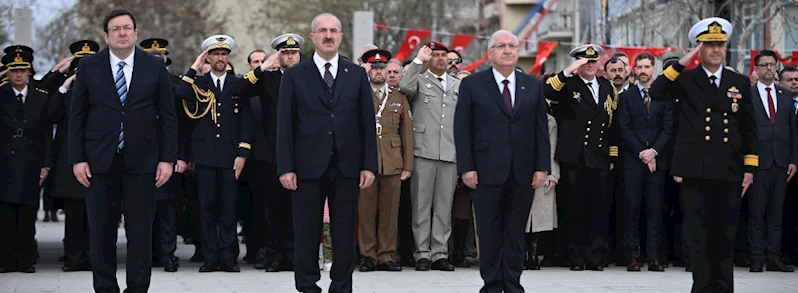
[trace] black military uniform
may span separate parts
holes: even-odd
[[[703,66],[688,70],[676,62],[662,73],[664,77],[657,78],[651,87],[650,93],[653,100],[681,99],[678,105],[678,123],[671,175],[683,178],[681,189],[685,210],[685,218],[690,246],[690,262],[694,280],[692,292],[733,292],[733,267],[732,252],[741,196],[741,182],[745,173],[755,174],[758,166],[758,141],[756,133],[749,78],[721,67],[716,74],[709,73]],[[709,18],[701,21],[690,30],[691,42],[710,42],[711,47],[727,40],[732,28],[729,22],[720,18]]]
[[[28,84],[21,88],[12,86],[13,80],[0,88],[0,144],[3,150],[0,159],[0,197],[0,233],[5,239],[0,242],[0,273],[15,271],[31,273],[35,272],[33,265],[35,257],[35,220],[39,202],[40,182],[43,169],[51,167],[51,159],[52,125],[49,118],[48,107],[51,97],[46,91]],[[13,52],[2,57],[2,62],[11,70],[30,70],[34,56],[26,52]]]
[[[203,76],[196,77],[195,69],[189,69],[177,91],[177,95],[184,99],[182,103],[185,112],[196,122],[190,136],[190,162],[195,163],[201,214],[202,239],[205,262],[199,272],[207,272],[218,270],[236,272],[240,270],[235,264],[237,257],[234,246],[237,246],[236,229],[236,202],[238,191],[238,184],[233,167],[236,157],[249,157],[251,146],[251,114],[248,100],[239,100],[237,96],[233,96],[233,87],[237,80],[236,76],[229,73],[222,77],[214,77],[212,71]],[[203,51],[227,50],[231,51],[234,45],[232,38],[228,36],[214,36],[203,42]]]
[[[64,231],[64,251],[65,259],[62,270],[66,272],[75,271],[91,271],[91,266],[89,256],[89,227],[86,217],[85,196],[86,188],[78,182],[69,163],[67,138],[69,119],[68,111],[71,102],[72,90],[60,87],[53,93],[52,102],[50,106],[51,118],[56,125],[56,132],[53,144],[53,159],[54,165],[49,178],[52,197],[63,199],[66,215]],[[75,57],[70,66],[70,75],[77,71],[78,64],[82,57],[95,54],[99,49],[99,44],[90,40],[81,40],[70,45],[70,51]]]
[[[50,71],[43,77],[39,80],[33,79],[36,72],[31,64],[31,74],[29,84],[35,87],[46,91],[50,93],[56,92],[57,90],[70,75],[66,74],[57,71]],[[33,56],[34,50],[28,46],[20,45],[12,45],[4,49],[5,54],[17,53],[22,52],[26,52]]]
[[[605,186],[607,172],[617,160],[620,141],[616,111],[617,105],[617,93],[611,82],[601,77],[595,77],[592,81],[588,81],[577,75],[567,76],[565,72],[561,72],[556,76],[550,78],[544,87],[545,98],[558,102],[559,137],[555,155],[555,159],[560,162],[564,179],[572,188],[571,198],[566,202],[568,257],[572,270],[582,270],[586,267],[591,270],[603,270],[602,259],[604,238],[607,234],[609,206]],[[572,50],[570,55],[575,58],[586,58],[594,62],[598,60],[602,48],[596,45],[585,45]]]
[[[293,269],[293,227],[292,198],[289,191],[282,187],[279,181],[275,157],[276,141],[276,113],[279,88],[284,68],[273,71],[261,71],[259,67],[245,74],[243,79],[239,80],[235,85],[234,94],[243,97],[259,97],[255,101],[259,102],[260,109],[253,109],[253,112],[260,112],[261,120],[261,126],[266,141],[262,144],[254,147],[264,153],[258,156],[258,151],[254,152],[256,160],[252,160],[248,165],[255,167],[254,175],[258,184],[255,189],[255,198],[262,197],[266,219],[265,255],[263,264],[258,264],[255,268],[265,268],[267,272],[275,272]],[[294,52],[299,51],[304,42],[303,37],[289,32],[272,40],[271,47],[282,52]]]

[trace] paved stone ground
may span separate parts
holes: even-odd
[[[691,275],[679,268],[671,268],[663,273],[647,272],[631,273],[620,267],[612,267],[602,272],[572,272],[564,268],[550,268],[539,271],[524,271],[522,282],[528,292],[689,292],[691,284]],[[193,252],[193,246],[186,245],[178,238],[178,256],[181,260],[179,273],[166,273],[159,268],[153,269],[151,293],[198,292],[217,293],[272,292],[289,293],[294,291],[293,274],[289,272],[269,274],[242,264],[242,273],[228,273],[218,272],[201,274],[197,272],[199,264],[187,262]],[[13,292],[92,292],[91,272],[62,273],[60,269],[61,265],[57,260],[62,251],[61,240],[63,236],[63,215],[60,223],[47,223],[37,222],[37,236],[40,246],[41,258],[35,274],[10,273],[0,275],[0,293]],[[406,268],[404,272],[394,273],[380,272],[364,273],[354,272],[354,292],[361,293],[433,293],[478,292],[482,283],[477,268],[463,269],[448,273],[434,271],[418,272]],[[798,292],[798,273],[770,273],[752,274],[738,267],[735,271],[735,287],[738,292]],[[119,269],[117,276],[123,290],[125,277],[124,266],[125,237],[123,229],[119,229]],[[330,282],[328,273],[322,271],[319,285],[326,290]]]

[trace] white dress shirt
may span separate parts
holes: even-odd
[[[770,110],[768,104],[768,94],[766,88],[770,88],[770,93],[773,100],[774,110],[776,110],[778,105],[777,102],[777,93],[775,88],[775,84],[771,84],[769,87],[765,85],[759,81],[757,81],[756,85],[763,105],[767,115],[770,119],[771,115]]]
[[[133,72],[135,49],[127,58],[123,60],[116,56],[114,53],[109,51],[110,58],[110,63],[111,71],[113,75],[112,78],[115,80],[118,69],[118,64],[122,61],[124,61],[126,64],[123,69],[124,77],[125,75],[126,86],[129,92],[129,88],[131,81]]]
[[[508,86],[507,84],[509,90],[512,103],[513,107],[515,104],[515,100],[516,96],[515,92],[516,88],[516,75],[514,69],[511,74],[506,78],[494,68],[492,69],[493,75],[499,89],[499,92],[503,94],[504,86],[503,82],[505,79],[509,81]]]
[[[221,92],[224,88],[224,87],[227,74],[226,72],[221,76],[216,76],[215,74],[211,73],[210,74],[211,77],[213,82],[213,86],[216,87],[217,81],[218,79],[219,81],[219,85],[220,85],[219,89]]]
[[[325,71],[325,64],[330,63],[331,65],[329,69],[332,75],[333,79],[337,79],[338,63],[339,55],[337,54],[329,61],[325,60],[316,53],[313,53],[313,60],[316,66],[319,71],[323,80]]]
[[[707,75],[709,77],[714,75],[716,78],[715,83],[716,87],[719,87],[721,78],[722,76],[723,68],[719,68],[717,72],[713,73],[708,70],[704,67],[702,66],[703,69]]]
[[[443,74],[439,76],[435,74],[430,70],[428,70],[429,74],[433,75],[437,80],[438,78],[444,90],[445,91],[447,87],[447,76],[448,74],[444,72]]]
[[[590,88],[592,88],[592,92],[593,98],[596,104],[600,103],[599,102],[598,96],[599,92],[599,85],[597,80],[594,76],[593,80],[587,80],[583,78],[580,75],[580,79],[582,79],[586,86],[588,82],[591,82]]]
[[[28,86],[26,85],[24,89],[22,91],[18,91],[15,89],[13,89],[15,98],[20,94],[22,94],[22,103],[24,104],[26,101],[27,96],[28,92]]]

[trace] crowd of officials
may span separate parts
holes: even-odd
[[[103,22],[105,49],[93,40],[77,40],[69,48],[73,56],[63,60],[39,80],[33,79],[34,49],[20,45],[7,46],[0,70],[0,178],[0,234],[9,237],[0,244],[0,272],[34,272],[38,255],[34,224],[43,194],[46,221],[58,221],[57,209],[65,211],[63,271],[93,271],[95,292],[120,292],[116,279],[116,231],[122,224],[127,231],[127,292],[147,292],[152,266],[174,273],[181,262],[175,255],[178,238],[196,247],[190,261],[202,263],[199,272],[238,272],[240,260],[266,272],[293,271],[298,292],[318,292],[319,270],[331,271],[331,292],[352,292],[352,271],[453,270],[479,265],[485,284],[481,292],[522,292],[520,270],[553,267],[599,271],[614,264],[632,271],[663,271],[670,266],[684,267],[694,275],[693,292],[732,292],[732,266],[750,267],[750,272],[791,272],[798,259],[798,188],[793,177],[798,163],[798,69],[780,67],[776,53],[762,49],[754,58],[756,76],[750,79],[723,65],[732,25],[720,18],[707,18],[693,26],[688,37],[697,47],[688,53],[667,54],[660,60],[645,52],[633,59],[619,52],[600,65],[601,46],[589,44],[573,49],[574,63],[562,71],[533,78],[518,67],[519,38],[504,30],[492,34],[488,50],[492,68],[474,73],[462,71],[463,56],[436,40],[425,44],[411,61],[393,60],[391,52],[370,44],[352,61],[337,52],[343,36],[339,19],[329,13],[314,17],[310,37],[316,52],[307,60],[299,60],[304,38],[291,32],[274,38],[268,51],[236,52],[234,38],[218,34],[205,40],[193,65],[180,75],[169,74],[170,52],[165,38],[138,39],[135,16],[124,10],[113,10]],[[245,74],[234,73],[229,58],[248,53]],[[696,69],[684,69],[697,53],[703,61]]]

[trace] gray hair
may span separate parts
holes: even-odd
[[[500,36],[512,36],[514,40],[516,45],[521,45],[517,36],[511,32],[507,30],[498,30],[492,34],[489,40],[488,48],[492,48],[494,45],[495,38],[499,37]]]
[[[342,23],[338,17],[331,13],[326,12],[318,15],[313,18],[311,25],[313,31],[317,30],[316,29],[316,22],[319,18],[326,17],[330,17],[335,18],[335,19],[338,23],[339,32],[342,32]]]
[[[402,62],[397,59],[392,59],[388,61],[388,63],[392,63],[396,64],[400,66],[400,68],[404,66],[403,65]]]

